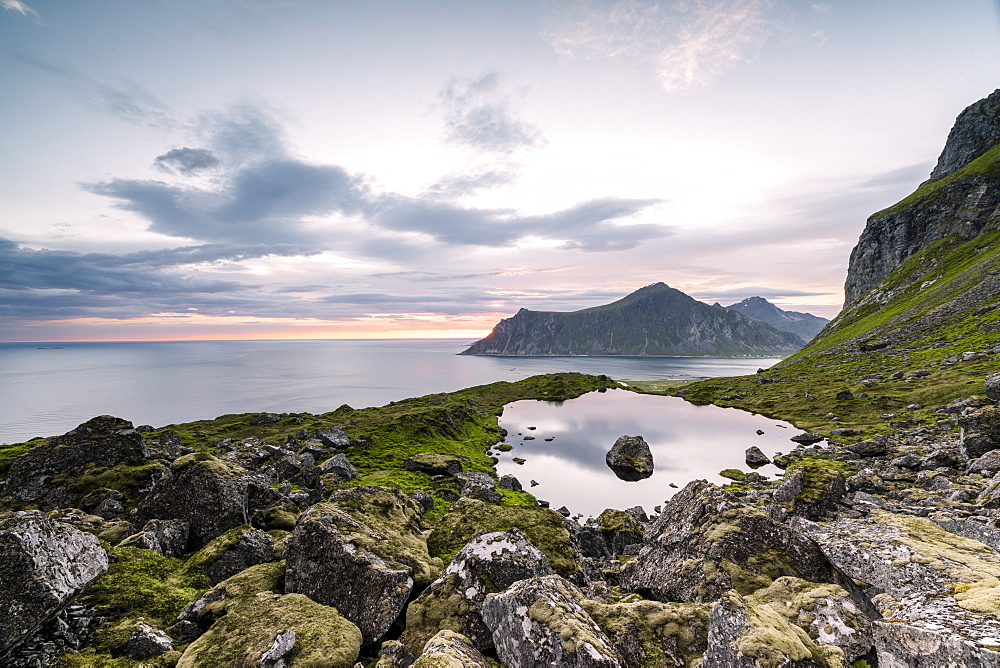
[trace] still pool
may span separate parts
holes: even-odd
[[[607,508],[624,509],[639,505],[649,513],[694,478],[719,483],[729,482],[717,474],[728,467],[749,471],[745,463],[745,450],[755,444],[769,457],[792,450],[796,445],[788,439],[802,432],[792,425],[737,409],[695,405],[676,397],[639,394],[625,390],[590,393],[565,402],[519,401],[506,405],[499,424],[509,432],[506,441],[513,449],[498,453],[497,473],[516,475],[526,490],[557,508],[565,505],[574,515],[596,516]],[[618,479],[607,465],[604,457],[619,436],[640,434],[651,448],[655,473],[647,479],[631,482]],[[769,464],[756,471],[773,478],[782,471]],[[523,464],[514,463],[513,458],[525,459]],[[539,484],[530,487],[531,479]]]

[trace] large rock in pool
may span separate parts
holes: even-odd
[[[625,664],[608,637],[583,607],[584,595],[576,586],[556,574],[517,582],[501,594],[489,597],[484,602],[482,608],[483,619],[492,631],[497,655],[502,662],[512,668],[533,668],[537,666],[597,667],[623,668]]]
[[[139,531],[151,519],[178,519],[189,523],[188,549],[198,549],[227,530],[249,523],[248,499],[250,474],[207,453],[196,453],[183,456],[171,464],[168,474],[159,480],[137,507],[129,520],[133,531]]]
[[[300,516],[294,530],[285,547],[287,565],[286,591],[305,594],[315,601],[335,607],[361,630],[366,646],[381,639],[403,611],[415,584],[425,587],[441,567],[441,562],[430,558],[419,524],[419,510],[412,500],[396,489],[385,487],[362,487],[334,492],[327,503],[316,504]]]
[[[641,436],[630,436],[626,435],[618,438],[612,447],[606,455],[606,463],[620,480],[635,481],[650,477],[653,472],[653,458],[648,445]]]
[[[442,576],[421,593],[407,608],[404,639],[409,649],[415,654],[440,630],[447,629],[463,634],[473,646],[486,652],[494,647],[491,631],[482,620],[480,608],[488,594],[501,592],[514,583],[528,578],[553,574],[546,557],[532,545],[518,529],[480,534],[462,549],[449,565]]]
[[[693,481],[668,501],[648,532],[646,543],[635,560],[626,566],[622,575],[622,586],[628,590],[644,593],[655,599],[665,601],[712,602],[732,588],[745,595],[767,586],[777,577],[789,575],[815,582],[835,582],[839,575],[814,542],[807,537],[770,518],[764,509],[746,505],[730,493],[703,481]]]
[[[70,489],[72,483],[88,466],[111,467],[121,464],[132,466],[142,465],[150,453],[141,434],[134,430],[131,422],[111,416],[100,416],[90,420],[61,436],[44,441],[13,461],[6,478],[5,493],[13,498],[37,504],[40,509],[45,510],[76,505],[83,494]]]
[[[68,605],[77,594],[108,570],[108,556],[95,537],[63,523],[51,520],[44,513],[35,512],[0,515],[0,658],[30,637]]]

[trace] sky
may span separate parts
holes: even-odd
[[[524,1],[442,0],[290,1],[0,0],[0,341],[424,337],[478,338],[519,309],[569,311],[604,304],[660,280],[705,302],[730,304],[759,294],[782,308],[834,317],[842,303],[848,257],[869,215],[898,201],[928,177],[958,112],[1000,86],[1000,4],[990,0],[832,0]]]

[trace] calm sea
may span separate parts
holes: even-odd
[[[577,371],[608,376],[622,380],[683,379],[748,374],[775,363],[777,359],[745,358],[556,357],[485,357],[456,355],[469,343],[461,340],[430,340],[197,341],[160,342],[0,343],[0,443],[17,443],[33,437],[61,434],[96,415],[110,414],[141,424],[159,426],[244,412],[326,412],[346,403],[356,408],[383,405],[390,401],[504,380],[516,380],[535,374]]]

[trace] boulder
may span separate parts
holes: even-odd
[[[579,579],[582,575],[579,549],[571,534],[566,520],[556,512],[547,508],[523,506],[497,506],[473,499],[463,498],[437,520],[437,525],[427,538],[427,547],[431,555],[450,559],[480,532],[507,531],[514,528],[519,529],[530,542],[545,555],[554,572],[572,579]]]
[[[1000,471],[1000,449],[988,451],[981,456],[969,462],[967,469],[969,473],[978,473],[991,476]]]
[[[379,649],[378,658],[374,668],[408,668],[413,664],[415,657],[402,642],[394,640],[390,640],[382,643]]]
[[[957,420],[962,429],[960,446],[967,459],[974,459],[981,456],[989,451],[1000,448],[1000,407],[991,407],[969,410]]]
[[[482,651],[490,651],[494,645],[491,633],[481,618],[480,608],[488,594],[501,592],[514,583],[528,578],[552,574],[552,569],[544,555],[533,546],[518,529],[512,529],[506,532],[480,533],[458,553],[441,576],[426,589],[407,607],[404,640],[410,650],[415,654],[440,630],[447,629],[463,634],[473,646]]]
[[[335,607],[361,630],[366,646],[379,641],[403,611],[414,586],[427,586],[440,562],[432,563],[418,523],[419,512],[414,502],[395,488],[381,487],[361,487],[333,492],[329,502],[315,505],[301,515],[285,549],[287,562],[286,591],[305,594],[317,602]]]
[[[178,557],[185,553],[189,538],[189,523],[182,520],[166,520],[152,519],[147,522],[139,532],[130,535],[118,543],[118,547],[132,547],[153,550],[168,557]]]
[[[130,659],[139,660],[161,656],[173,650],[173,640],[167,633],[141,621],[129,638],[126,645],[126,652]]]
[[[319,467],[319,471],[323,474],[334,474],[341,480],[352,480],[358,476],[358,472],[350,462],[345,454],[340,453],[324,461]]]
[[[745,460],[747,465],[752,468],[757,468],[771,463],[771,460],[756,446],[751,446],[745,450]]]
[[[327,448],[341,449],[346,448],[350,445],[350,439],[341,427],[331,427],[318,430],[315,437]]]
[[[207,453],[194,453],[177,459],[170,466],[169,473],[159,480],[134,510],[130,520],[134,531],[139,531],[150,519],[177,519],[189,523],[189,536],[188,549],[198,549],[228,530],[248,523],[248,482],[243,470],[224,462]]]
[[[523,488],[521,483],[514,475],[502,475],[497,484],[497,487],[501,489],[506,489],[514,491],[522,491]]]
[[[768,605],[754,605],[734,591],[724,593],[712,609],[709,620],[708,649],[705,654],[703,666],[766,668],[774,666],[794,666],[798,668],[826,668],[832,665],[844,665],[842,651],[838,648],[816,644],[803,630],[788,622]]]
[[[618,556],[626,553],[626,548],[643,542],[645,530],[644,525],[633,515],[625,511],[610,509],[606,509],[598,516],[597,527],[608,549],[613,556]]]
[[[488,503],[498,504],[502,501],[503,497],[500,493],[496,491],[496,481],[493,477],[486,473],[480,472],[458,472],[454,476],[461,486],[460,493],[464,496],[481,500]]]
[[[252,566],[272,561],[274,557],[274,540],[271,535],[259,529],[245,525],[230,530],[210,542],[190,558],[187,565],[189,569],[202,571],[206,574],[213,585],[217,584]]]
[[[272,562],[253,566],[223,581],[186,606],[178,616],[178,623],[195,624],[201,630],[191,635],[198,636],[203,631],[208,629],[219,618],[252,600],[258,594],[263,592],[280,593],[286,570],[285,562]]]
[[[792,466],[784,476],[784,480],[774,491],[772,498],[771,517],[784,522],[789,516],[798,516],[813,520],[821,520],[836,510],[837,503],[847,494],[846,477],[835,469],[822,466]]]
[[[90,466],[109,468],[120,464],[138,466],[144,463],[149,453],[142,435],[133,429],[131,422],[111,416],[100,416],[90,420],[61,436],[46,440],[14,459],[7,474],[5,492],[14,499],[36,504],[43,510],[76,505],[83,494],[73,489],[73,482]]]
[[[126,499],[122,493],[116,490],[108,489],[100,489],[87,495],[79,501],[79,507],[91,514],[96,515],[105,519],[113,519],[124,512]]]
[[[848,576],[884,591],[873,600],[884,619],[872,625],[880,666],[931,665],[996,665],[997,653],[986,648],[1000,646],[1000,620],[996,612],[1000,607],[1000,595],[996,585],[1000,572],[1000,554],[980,542],[953,534],[926,518],[900,515],[872,509],[869,520],[841,519],[822,525],[800,520],[802,527],[814,538],[831,561]]]
[[[992,401],[1000,406],[1000,373],[995,373],[986,377],[984,384],[986,396]]]
[[[458,458],[448,455],[433,453],[422,453],[417,455],[412,456],[405,460],[404,466],[407,470],[426,473],[429,475],[454,475],[464,470],[461,462]]]
[[[807,432],[791,437],[790,440],[798,444],[808,446],[819,442],[825,439],[823,435],[811,432]]]
[[[583,600],[582,605],[608,637],[626,666],[681,666],[696,665],[707,648],[709,604],[683,603],[668,603],[644,600],[617,603],[611,604],[593,600]]]
[[[612,667],[621,668],[625,665],[607,636],[583,607],[584,594],[576,586],[556,574],[517,582],[501,594],[488,597],[483,603],[482,610],[483,619],[492,631],[497,655],[502,662],[512,668],[532,668],[536,666]]]
[[[101,548],[97,538],[63,523],[51,520],[43,513],[36,511],[0,516],[0,658],[30,637],[68,605],[74,597],[108,570],[108,554]]]
[[[606,455],[606,462],[618,478],[629,481],[636,481],[650,477],[654,471],[652,454],[648,445],[641,436],[630,436],[626,435],[618,438],[612,447]]]
[[[777,577],[789,575],[815,582],[834,582],[838,574],[811,539],[774,520],[762,509],[744,504],[736,496],[704,481],[693,481],[664,504],[663,511],[648,531],[645,544],[634,561],[626,565],[622,573],[622,587],[661,601],[712,602],[732,588],[745,595],[769,585]]]
[[[361,632],[334,608],[314,602],[304,595],[293,593],[283,595],[262,591],[217,620],[209,630],[187,647],[177,664],[177,668],[199,668],[203,666],[226,665],[255,666],[275,668],[279,666],[329,666],[339,668],[353,668],[359,656],[362,640]]]
[[[483,654],[473,647],[465,636],[450,630],[442,630],[427,642],[421,654],[412,665],[416,668],[491,668],[491,664]]]
[[[746,597],[747,601],[753,605],[767,605],[789,623],[805,631],[811,641],[819,645],[830,645],[840,648],[847,664],[869,655],[873,647],[872,618],[856,604],[845,589],[835,584],[818,584],[787,576],[779,577],[771,586]]]

